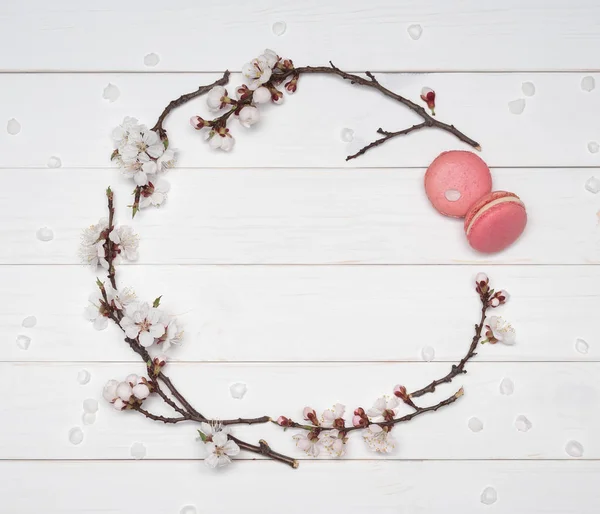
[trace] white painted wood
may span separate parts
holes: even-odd
[[[0,22],[0,46],[17,50],[3,52],[0,67],[4,70],[89,70],[189,71],[235,68],[269,45],[299,63],[313,64],[331,59],[356,68],[401,70],[578,69],[597,68],[598,34],[600,14],[598,3],[592,0],[557,1],[529,0],[481,1],[473,0],[456,3],[439,0],[429,2],[380,0],[366,4],[359,0],[306,1],[299,4],[290,0],[272,0],[216,2],[181,0],[167,4],[158,0],[121,2],[108,0],[98,7],[73,0],[60,0],[49,4],[41,0],[13,1],[5,4]],[[156,69],[144,66],[143,57],[152,51],[162,58]],[[411,40],[406,29],[412,24],[421,24],[423,31],[419,40]],[[272,24],[280,21],[286,22],[286,31],[280,38],[273,34]]]
[[[349,459],[568,459],[564,445],[573,438],[584,446],[584,459],[600,459],[600,446],[596,435],[600,427],[596,406],[600,397],[600,365],[596,363],[483,363],[473,362],[464,376],[419,399],[419,405],[429,405],[450,396],[463,385],[466,395],[454,404],[436,413],[424,415],[394,430],[398,448],[391,455],[377,456],[368,450],[358,434],[353,434],[347,450]],[[0,459],[128,459],[130,444],[139,440],[147,446],[149,459],[196,459],[202,457],[202,448],[197,441],[196,424],[168,426],[146,419],[134,412],[117,412],[101,398],[103,384],[110,378],[123,379],[131,372],[143,373],[144,367],[141,363],[82,363],[62,364],[40,363],[1,363],[0,383],[12,398],[0,406],[2,419],[12,420],[1,428]],[[448,363],[242,364],[190,364],[170,363],[165,370],[188,399],[205,415],[220,418],[286,415],[301,421],[303,406],[310,405],[320,412],[338,402],[348,405],[348,420],[356,407],[369,408],[378,396],[390,392],[399,381],[412,391],[447,373]],[[275,450],[302,458],[304,454],[296,449],[292,436],[296,431],[269,426],[235,427],[234,433],[252,442],[264,437]],[[88,426],[81,425],[82,403],[87,398],[96,398],[101,403],[96,423]],[[243,400],[232,399],[228,387],[235,382],[246,382],[248,390]],[[73,426],[83,426],[85,441],[77,447],[69,443],[68,433]],[[513,380],[515,388],[512,396],[500,395],[499,384],[505,376]],[[514,424],[518,415],[525,415],[533,424],[528,432],[518,432]],[[92,379],[87,386],[79,386],[75,378],[82,367],[90,372]],[[146,408],[158,413],[171,413],[159,400],[151,399]],[[474,433],[466,425],[472,416],[478,417],[485,425],[482,431]],[[412,410],[404,405],[399,412],[407,413]]]
[[[276,167],[389,167],[426,166],[443,150],[468,149],[450,134],[429,129],[392,141],[347,164],[344,157],[377,138],[376,129],[401,130],[420,120],[415,114],[374,91],[361,89],[335,77],[301,76],[298,92],[279,106],[269,105],[261,108],[263,115],[259,123],[248,131],[233,120],[231,129],[237,141],[235,149],[228,154],[210,150],[200,134],[189,125],[189,116],[197,114],[209,115],[204,98],[199,98],[173,112],[166,124],[172,146],[181,150],[179,166],[216,168],[233,167],[255,168]],[[581,89],[581,80],[587,73],[534,74],[530,73],[398,74],[379,75],[381,83],[418,102],[422,86],[429,86],[437,91],[437,114],[440,120],[454,124],[482,145],[482,157],[491,166],[599,166],[600,154],[591,154],[586,147],[589,141],[600,140],[595,115],[600,109],[599,91],[586,92]],[[168,102],[221,76],[216,74],[110,74],[6,74],[0,76],[3,100],[0,106],[2,167],[45,167],[49,156],[58,155],[67,167],[107,167],[112,150],[111,131],[126,116],[135,116],[151,127]],[[521,87],[526,80],[535,83],[536,95],[526,99],[525,111],[519,116],[509,113],[508,102],[524,97]],[[121,94],[117,101],[111,104],[102,98],[103,90],[110,83],[117,85]],[[17,136],[6,134],[6,120],[18,119],[23,128]],[[344,126],[353,129],[356,137],[352,143],[342,142],[340,135]],[[231,76],[231,90],[241,83],[241,75]],[[594,74],[596,83],[600,85],[600,75]],[[197,52],[184,52],[196,56]]]
[[[192,361],[421,361],[421,350],[426,344],[434,347],[437,360],[457,362],[464,355],[473,335],[473,324],[479,320],[479,300],[472,285],[477,271],[487,271],[495,287],[507,289],[512,295],[508,304],[492,312],[506,317],[517,329],[517,345],[483,346],[476,361],[539,361],[570,360],[597,361],[600,357],[600,341],[596,318],[600,308],[600,266],[452,266],[129,266],[119,270],[120,285],[133,287],[140,299],[150,301],[163,294],[162,307],[178,316],[185,329],[184,346],[172,352],[174,360]],[[1,359],[5,361],[139,361],[124,342],[116,326],[98,333],[82,315],[89,294],[94,291],[96,274],[86,268],[69,266],[0,266],[0,333],[5,343]],[[28,351],[23,351],[14,343],[19,333],[33,338]],[[574,349],[575,338],[584,338],[591,347],[585,356]],[[33,329],[21,327],[23,318],[34,314],[38,321]]]
[[[600,262],[600,236],[597,197],[585,190],[584,184],[594,171],[585,169],[494,169],[495,188],[513,191],[520,195],[528,210],[528,227],[520,240],[506,251],[493,255],[479,254],[470,248],[464,235],[463,221],[440,216],[429,204],[423,188],[423,170],[244,170],[194,170],[175,170],[168,175],[173,187],[165,208],[144,210],[132,223],[141,237],[141,264],[494,264],[587,264]],[[78,264],[77,243],[81,230],[106,215],[104,189],[110,184],[115,188],[118,217],[129,224],[132,185],[113,170],[6,170],[1,173],[11,188],[0,188],[0,262],[7,264]],[[34,235],[42,225],[54,229],[55,240],[43,244]]]
[[[196,505],[198,513],[209,512],[223,514],[242,510],[253,514],[283,509],[290,514],[334,512],[357,514],[372,510],[385,514],[409,513],[432,514],[447,511],[476,514],[489,510],[500,514],[539,514],[553,512],[564,514],[596,514],[600,496],[597,485],[600,475],[600,466],[598,462],[391,462],[305,462],[295,471],[273,462],[239,463],[217,473],[211,473],[200,462],[0,462],[0,491],[5,509],[12,514],[30,514],[44,504],[44,512],[48,514],[107,512],[123,514],[137,512],[152,514],[178,513],[184,505]],[[481,492],[488,486],[495,487],[498,495],[497,503],[488,508],[480,502]],[[128,493],[120,493],[119,484],[126,484]]]

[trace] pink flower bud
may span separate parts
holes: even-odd
[[[117,387],[120,383],[116,380],[109,380],[105,386],[103,390],[103,396],[106,401],[111,402],[117,398]]]
[[[421,91],[421,99],[426,103],[432,114],[435,116],[435,92],[431,88],[425,87]]]
[[[279,416],[279,417],[277,420],[277,424],[283,427],[287,427],[291,426],[291,420],[288,418],[284,416]]]
[[[510,297],[508,293],[504,290],[500,290],[494,294],[494,297],[498,299],[500,303],[500,304],[504,304],[509,298]]]
[[[166,355],[162,354],[160,354],[154,358],[153,363],[156,365],[154,366],[162,367],[166,364],[167,360],[167,359]]]
[[[476,275],[476,283],[480,285],[486,285],[489,283],[489,279],[487,275],[484,273],[481,272]]]
[[[494,308],[499,306],[500,304],[500,303],[499,299],[494,297],[490,300],[489,305]]]
[[[199,130],[207,126],[207,122],[202,118],[199,116],[193,116],[190,118],[190,122],[191,126],[198,130]]]
[[[405,386],[400,385],[396,385],[393,391],[395,396],[405,401],[408,399],[408,394]]]
[[[319,425],[319,424],[315,410],[310,407],[305,407],[303,411],[303,416],[305,420],[307,420],[311,422],[315,425]]]
[[[367,426],[368,426],[368,420],[366,417],[362,417],[358,415],[354,415],[352,420],[354,428],[355,427],[363,428]]]

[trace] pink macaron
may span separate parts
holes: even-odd
[[[492,186],[492,180],[490,170],[484,161],[474,153],[467,151],[449,151],[441,154],[433,161],[426,171],[424,180],[426,193],[431,203],[437,211],[446,216],[461,218],[465,216],[470,207],[483,196],[491,192]]]
[[[524,230],[527,222],[527,216],[525,206],[518,196],[513,193],[502,191],[494,191],[477,201],[469,210],[465,218],[464,228],[469,243],[475,250],[485,253],[492,253],[500,251],[509,246],[517,240]]]

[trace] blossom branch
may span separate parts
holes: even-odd
[[[209,92],[213,87],[226,85],[229,80],[230,73],[227,69],[221,78],[212,83],[212,84],[201,86],[195,91],[182,95],[178,98],[172,101],[164,108],[152,130],[158,132],[161,138],[162,139],[166,138],[166,131],[163,126],[164,121],[171,112],[178,107],[192,100]]]

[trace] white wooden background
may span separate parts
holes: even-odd
[[[600,506],[600,329],[600,198],[583,189],[586,179],[599,172],[600,154],[588,151],[588,142],[600,140],[600,90],[582,91],[581,79],[592,75],[600,87],[600,4],[595,0],[346,0],[162,1],[4,0],[0,6],[0,237],[0,329],[4,345],[0,363],[0,513],[120,513],[177,514],[184,505],[195,505],[199,513],[263,512],[500,513],[597,513]],[[237,130],[237,146],[232,154],[212,153],[186,122],[190,115],[204,111],[203,98],[174,112],[167,124],[172,144],[181,150],[179,167],[170,174],[172,193],[165,209],[144,212],[133,222],[142,239],[140,263],[121,268],[121,280],[149,299],[164,293],[164,304],[184,320],[188,337],[169,373],[192,400],[213,416],[296,414],[307,402],[321,410],[336,402],[365,405],[400,381],[413,389],[442,373],[465,352],[478,307],[471,279],[481,269],[514,296],[502,312],[517,327],[518,343],[515,347],[484,347],[460,382],[467,393],[456,405],[398,428],[399,448],[385,459],[372,455],[355,439],[344,461],[303,461],[296,472],[271,462],[244,460],[215,475],[202,464],[193,426],[166,427],[101,405],[95,424],[84,427],[84,442],[76,447],[67,440],[70,428],[81,425],[82,400],[100,397],[104,381],[143,369],[113,328],[97,333],[81,315],[95,275],[76,261],[79,231],[104,214],[103,188],[112,184],[123,221],[131,187],[109,163],[111,129],[129,114],[151,125],[167,101],[215,78],[225,67],[234,70],[268,46],[300,64],[322,65],[331,59],[345,71],[379,71],[382,83],[415,99],[423,85],[438,91],[438,114],[482,143],[484,159],[493,167],[494,188],[516,191],[527,205],[530,221],[523,239],[496,256],[478,256],[466,246],[461,223],[440,217],[430,208],[421,185],[424,168],[440,151],[463,147],[447,134],[427,131],[390,143],[346,165],[343,157],[374,137],[377,126],[395,130],[411,125],[414,115],[374,94],[329,77],[301,77],[299,91],[282,106],[267,107],[260,123],[250,131]],[[264,436],[274,447],[298,456],[289,435],[270,427],[245,427],[237,432],[253,441]],[[573,438],[585,447],[582,459],[569,458],[564,445]],[[249,385],[242,401],[230,398],[229,385],[237,380]],[[488,485],[497,489],[498,501],[490,507],[479,502],[481,493]],[[132,442],[144,442],[148,457],[134,462],[129,452]],[[108,103],[101,94],[110,82],[121,90],[117,102]],[[42,225],[54,229],[55,240],[43,244],[35,236]],[[514,395],[501,396],[498,385],[506,376],[515,382]],[[513,423],[520,414],[532,421],[531,431],[519,433]],[[507,102],[526,97],[525,112],[511,115]],[[435,348],[435,362],[425,364],[419,355],[424,344]],[[21,122],[21,133],[12,137],[4,128],[12,117]],[[473,434],[466,425],[473,415],[484,421],[483,431]],[[406,30],[411,23],[423,26],[422,37],[412,41]],[[339,132],[345,127],[355,130],[355,142],[342,143]],[[18,333],[33,338],[27,352],[15,345]],[[144,66],[144,56],[152,51],[161,57],[157,67]],[[90,371],[91,381],[83,387],[75,379],[82,368]],[[591,345],[585,356],[574,349],[576,337]],[[271,26],[282,20],[288,28],[282,36],[274,36]],[[28,314],[39,319],[34,329],[20,327]],[[61,157],[61,169],[47,169],[49,156]],[[535,84],[535,96],[523,96],[522,82]]]

